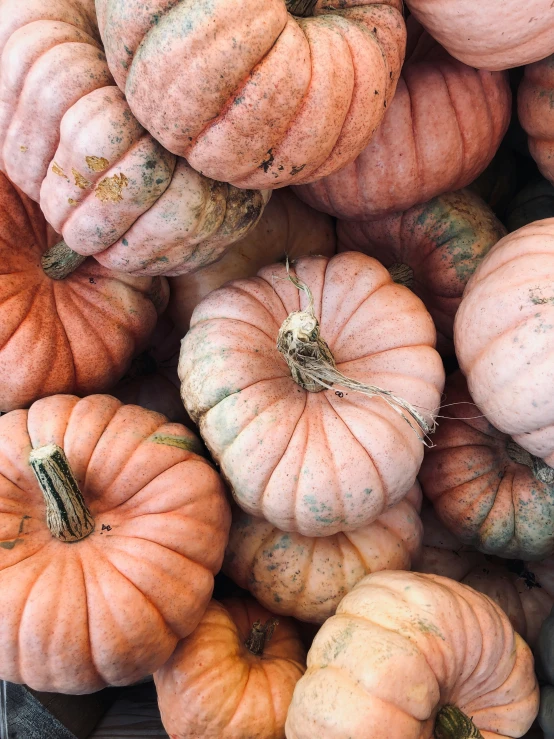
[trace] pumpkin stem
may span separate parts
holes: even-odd
[[[314,10],[318,0],[285,0],[285,2],[288,12],[293,15],[299,17],[309,17],[314,15]]]
[[[273,617],[267,621],[263,626],[259,620],[254,623],[245,645],[250,652],[256,656],[260,656],[263,654],[265,647],[272,637],[276,627],[279,623],[278,619]]]
[[[515,462],[529,467],[532,471],[535,478],[540,482],[549,485],[554,485],[554,469],[548,465],[541,459],[532,455],[513,440],[511,438],[506,445],[506,450],[510,458]]]
[[[436,719],[434,733],[435,739],[483,739],[482,735],[471,719],[458,708],[454,706],[450,705],[442,708],[439,712]]]
[[[41,262],[43,269],[47,276],[54,280],[63,280],[80,266],[85,261],[87,257],[79,254],[74,251],[62,240],[48,249],[43,255]]]
[[[86,505],[66,456],[64,450],[55,444],[50,444],[32,450],[29,457],[29,461],[42,492],[46,506],[47,525],[52,535],[61,541],[68,543],[79,541],[85,538],[93,532],[95,527],[94,520]]]
[[[394,282],[411,289],[415,283],[413,270],[409,265],[400,263],[394,263],[388,270]]]

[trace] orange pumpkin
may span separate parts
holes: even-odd
[[[212,601],[195,631],[180,643],[168,662],[154,675],[163,725],[173,739],[284,739],[284,726],[294,687],[305,670],[306,655],[294,623],[286,618],[274,619],[271,614],[251,599],[228,599],[221,602]]]
[[[554,95],[554,55],[525,67],[524,76],[518,92],[518,112],[520,123],[529,136],[529,151],[537,163],[541,173],[554,185],[554,110],[551,102]]]
[[[435,348],[435,329],[421,301],[411,291],[394,283],[385,268],[372,258],[352,251],[331,258],[301,257],[290,274],[307,287],[300,291],[288,278],[284,264],[263,267],[256,278],[233,281],[206,297],[194,310],[190,330],[183,340],[179,368],[183,401],[243,510],[286,531],[295,531],[308,536],[326,536],[371,524],[387,507],[400,501],[414,484],[424,451],[416,422],[398,405],[405,402],[418,409],[424,425],[431,424],[443,389],[444,369]],[[397,396],[396,400],[379,391],[379,387]],[[312,291],[313,306],[305,291]]]
[[[171,655],[179,639],[188,635],[198,624],[211,597],[214,576],[220,567],[231,519],[222,482],[211,466],[195,453],[200,441],[184,426],[168,423],[164,416],[133,406],[124,406],[112,396],[90,396],[82,400],[63,394],[37,401],[28,411],[14,411],[0,418],[0,678],[42,691],[88,693],[110,685],[130,684],[159,668]]]
[[[431,314],[437,329],[439,351],[444,355],[454,354],[453,329],[454,319],[467,281],[490,248],[506,234],[506,230],[483,201],[467,189],[435,197],[428,202],[398,214],[372,221],[338,221],[339,251],[358,250],[378,259],[385,266],[392,269],[393,277],[413,290],[422,300]]]
[[[343,739],[366,736],[377,739],[455,739],[478,737],[485,739],[505,739],[524,736],[538,713],[539,692],[530,649],[512,627],[507,617],[494,602],[466,586],[443,577],[411,573],[385,571],[366,576],[341,602],[336,613],[320,629],[308,654],[308,669],[296,686],[286,724],[286,739]]]

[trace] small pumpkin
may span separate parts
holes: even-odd
[[[409,23],[408,53],[395,96],[377,132],[354,162],[315,183],[299,187],[295,192],[311,206],[342,219],[355,220],[373,220],[425,202],[442,193],[455,191],[468,185],[483,172],[496,153],[509,124],[511,113],[511,94],[506,73],[473,69],[450,57],[417,23]]]
[[[242,0],[240,13],[236,12],[236,0],[191,5],[188,1],[151,0],[146,11],[130,12],[129,4],[120,0],[96,0],[99,25],[111,71],[140,123],[170,151],[185,158],[194,168],[208,176],[245,188],[273,188],[299,181],[312,181],[338,169],[354,159],[375,132],[394,94],[405,52],[405,31],[401,0],[345,0],[338,9],[332,0]]]
[[[528,225],[509,235],[497,243],[481,263],[469,281],[455,320],[454,333],[456,352],[461,369],[467,378],[470,395],[480,410],[497,429],[512,436],[519,445],[544,462],[538,477],[550,485],[554,482],[554,473],[547,467],[554,464],[554,407],[551,402],[551,381],[554,376],[552,353],[554,349],[554,295],[551,287],[554,274],[554,219],[545,219]]]
[[[158,669],[170,656],[178,642],[196,627],[211,597],[214,576],[220,568],[231,519],[223,485],[213,467],[195,453],[200,441],[182,425],[168,423],[164,416],[133,406],[124,406],[112,396],[94,395],[81,400],[67,394],[38,400],[28,411],[13,411],[0,419],[0,679],[26,684],[39,691],[89,693],[110,685],[127,685]]]
[[[330,217],[309,207],[296,197],[289,188],[274,192],[257,225],[243,238],[231,246],[217,261],[181,276],[169,279],[171,291],[168,313],[183,335],[188,331],[193,310],[208,293],[220,287],[229,280],[254,276],[261,267],[277,261],[282,261],[287,257],[291,260],[310,254],[332,256],[336,250],[335,225]]]
[[[163,725],[173,739],[285,739],[284,726],[294,687],[305,670],[306,655],[294,622],[285,618],[278,619],[251,599],[227,599],[220,602],[212,600],[198,626],[190,636],[180,642],[170,659],[154,675]]]
[[[411,569],[412,563],[420,554],[423,531],[418,514],[421,498],[420,486],[416,485],[405,499],[387,510],[373,522],[352,532],[340,533],[328,537],[310,538],[297,533],[285,533],[263,520],[254,518],[237,508],[233,512],[231,531],[223,567],[223,571],[240,586],[249,590],[260,603],[274,612],[314,623],[322,623],[334,613],[340,600],[364,575],[383,569]]]
[[[378,739],[455,739],[474,737],[485,739],[505,739],[522,736],[531,726],[538,712],[539,693],[530,649],[512,627],[507,617],[494,602],[469,587],[443,577],[405,572],[384,571],[367,576],[343,599],[336,612],[320,629],[308,654],[308,669],[296,686],[286,724],[286,739],[346,739],[363,735]]]
[[[539,638],[538,649],[538,664],[541,676],[545,678],[546,683],[541,687],[541,696],[539,717],[538,721],[544,733],[544,739],[554,739],[554,654],[553,650],[554,646],[554,608],[545,620],[542,626]]]
[[[435,348],[435,329],[422,303],[411,291],[394,283],[384,267],[368,256],[350,251],[332,258],[308,257],[299,259],[289,273],[282,263],[263,268],[255,278],[234,281],[208,295],[194,310],[190,330],[182,342],[179,370],[184,404],[210,449],[241,508],[255,517],[263,518],[280,529],[315,537],[355,530],[374,521],[385,509],[402,499],[414,483],[424,453],[419,424],[429,426],[439,405],[444,379],[444,369]]]
[[[551,104],[554,94],[554,54],[546,58],[525,67],[524,76],[521,82],[518,93],[518,114],[520,123],[528,135],[529,150],[544,177],[554,184],[554,111]]]
[[[554,186],[546,180],[541,178],[530,183],[525,187],[514,197],[509,206],[506,218],[506,224],[509,231],[515,231],[535,221],[541,220],[554,217]]]
[[[453,337],[454,318],[467,281],[490,248],[506,234],[506,230],[487,205],[468,189],[442,195],[406,211],[373,221],[339,221],[337,228],[339,251],[357,250],[376,258],[390,270],[394,278],[412,289],[422,300],[433,318],[438,334],[438,348],[442,355],[454,354]]]

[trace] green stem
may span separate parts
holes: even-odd
[[[554,485],[554,470],[541,459],[532,455],[510,438],[506,446],[507,455],[515,462],[524,465],[530,468],[534,476],[538,481],[548,485]]]
[[[471,719],[458,708],[451,705],[443,707],[439,712],[436,719],[434,734],[435,739],[483,739],[482,735]]]
[[[87,257],[79,254],[72,250],[63,240],[48,249],[43,255],[41,261],[44,272],[52,279],[58,281],[64,279],[81,265],[85,261]]]

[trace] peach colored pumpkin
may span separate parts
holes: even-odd
[[[274,188],[295,182],[313,181],[344,166],[358,155],[376,130],[394,94],[405,52],[405,32],[401,0],[341,0],[339,6],[332,0],[241,0],[239,13],[235,0],[199,4],[180,0],[150,0],[147,5],[135,0],[96,0],[99,24],[111,71],[139,121],[170,151],[185,158],[194,168],[208,176],[244,187]]]
[[[336,252],[335,225],[330,217],[312,209],[297,198],[289,188],[274,192],[257,225],[250,233],[231,247],[218,261],[192,272],[170,280],[171,291],[168,312],[175,324],[184,335],[190,327],[190,318],[195,307],[208,293],[220,287],[229,280],[255,276],[256,272],[265,265],[284,260],[287,255],[291,260],[311,254],[331,256]]]
[[[423,445],[415,427],[385,400],[335,386],[325,390],[321,384],[297,383],[276,344],[280,328],[291,312],[307,309],[308,299],[287,279],[285,266],[278,264],[262,268],[256,278],[233,281],[213,292],[195,308],[189,333],[183,339],[179,368],[183,400],[241,507],[251,515],[263,518],[284,531],[294,531],[309,536],[325,536],[356,529],[373,522],[386,508],[402,499],[413,484],[423,456]],[[420,300],[411,291],[393,283],[388,272],[377,261],[353,251],[332,258],[302,257],[290,271],[311,289],[320,330],[339,371],[353,379],[391,391],[416,407],[430,423],[439,404],[444,380],[443,366],[434,348],[435,332],[431,319]]]
[[[451,55],[470,66],[490,70],[501,70],[520,66],[543,58],[554,52],[554,7],[551,0],[533,0],[523,3],[518,0],[505,0],[500,4],[477,0],[406,0],[409,9],[439,43],[446,48]]]
[[[340,251],[353,250],[361,251],[377,259],[388,268],[394,267],[394,274],[420,297],[431,314],[437,329],[439,351],[444,355],[454,354],[453,337],[454,318],[467,281],[490,248],[506,234],[506,230],[487,205],[468,189],[451,193],[447,193],[406,211],[373,221],[339,221],[337,229]]]
[[[82,400],[61,394],[35,402],[29,411],[14,411],[0,418],[0,678],[39,690],[70,693],[94,692],[109,684],[123,685],[136,681],[160,667],[169,658],[179,639],[188,635],[199,622],[212,594],[214,574],[219,570],[227,538],[230,517],[222,482],[211,466],[195,453],[200,441],[182,425],[168,423],[164,416],[133,406],[124,406],[112,396],[90,396]]]
[[[453,59],[414,23],[409,25],[409,50],[395,97],[377,133],[354,162],[316,183],[299,187],[296,193],[309,204],[318,209],[344,219],[367,220],[378,218],[425,202],[442,193],[456,190],[468,185],[484,170],[493,158],[507,129],[511,115],[511,95],[507,75],[476,70]]]
[[[469,281],[455,321],[454,331],[456,352],[460,366],[467,378],[469,390],[476,405],[499,430],[512,436],[516,442],[533,455],[543,459],[546,465],[554,465],[554,409],[551,392],[554,375],[552,356],[554,349],[554,296],[552,284],[554,277],[554,219],[546,219],[528,225],[504,238],[493,247]],[[545,470],[542,478],[550,482],[553,474]]]
[[[143,129],[131,113],[120,90],[113,83],[98,36],[93,4],[88,0],[25,0],[4,0],[0,25],[0,167],[28,196],[40,202],[45,215],[73,251],[86,256],[94,254],[105,267],[140,275],[181,274],[217,259],[231,243],[240,238],[256,223],[267,200],[267,193],[237,189],[199,175],[187,163],[168,152]]]
[[[554,96],[554,55],[526,67],[518,94],[518,114],[520,122],[529,137],[529,150],[544,177],[554,184],[554,109],[552,103]]]
[[[173,739],[284,739],[284,726],[294,687],[305,670],[306,655],[294,623],[286,618],[274,619],[270,613],[251,599],[226,599],[220,603],[212,600],[197,628],[189,637],[180,642],[170,659],[154,676],[163,725]]]
[[[249,590],[260,603],[276,613],[315,623],[322,623],[334,613],[340,600],[366,574],[384,569],[411,569],[412,563],[420,554],[423,531],[418,513],[421,502],[421,489],[416,485],[404,500],[387,510],[372,523],[355,531],[337,534],[327,537],[309,538],[296,533],[285,533],[263,520],[254,518],[238,509],[234,509],[230,537],[222,570],[241,587]]]
[[[145,347],[156,323],[158,313],[167,306],[168,290],[166,278],[136,277],[113,272],[89,259],[63,280],[52,279],[43,269],[40,259],[52,244],[51,236],[39,207],[16,188],[0,172],[0,412],[29,406],[34,400],[51,394],[67,392],[83,395],[108,389],[116,383],[131,364],[132,358]]]
[[[347,739],[366,736],[375,739],[456,739],[480,736],[484,739],[505,739],[522,736],[531,726],[538,712],[539,693],[530,649],[512,627],[508,619],[495,603],[468,587],[446,578],[430,575],[385,571],[366,576],[341,602],[336,613],[319,631],[308,654],[308,669],[296,686],[286,724],[286,739]],[[481,733],[446,730],[438,734],[449,716],[457,723],[461,718],[460,710]]]
[[[445,399],[437,432],[433,436],[433,446],[427,449],[419,477],[425,495],[431,500],[440,519],[459,540],[484,552],[510,558],[540,560],[554,553],[554,501],[552,485],[540,481],[533,472],[533,458],[507,436],[493,427],[472,401],[463,376],[458,372],[448,378],[445,390]]]

